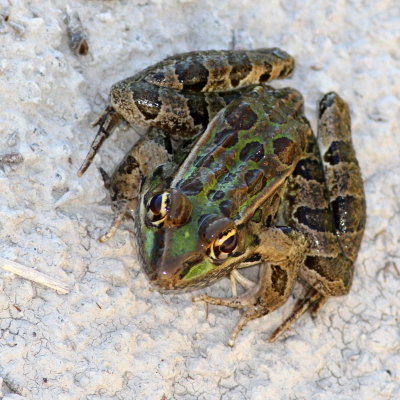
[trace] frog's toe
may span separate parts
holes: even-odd
[[[231,272],[231,278],[237,282],[243,287],[248,290],[250,290],[254,288],[256,284],[256,283],[246,277],[236,270],[235,270]]]
[[[255,300],[252,296],[242,296],[222,298],[205,295],[201,295],[192,299],[193,302],[198,302],[202,301],[208,304],[219,305],[238,309],[242,309],[253,305]]]
[[[125,216],[130,206],[130,202],[121,202],[116,205],[115,206],[115,212],[113,220],[111,225],[107,232],[101,236],[97,239],[101,242],[104,242],[111,238],[116,232],[121,223]]]
[[[313,311],[315,309],[318,311],[326,301],[326,298],[314,289],[312,289],[306,297],[296,304],[292,312],[289,316],[271,335],[268,340],[271,343],[275,341],[279,337],[293,325],[307,310]]]
[[[243,314],[232,331],[228,344],[232,348],[234,344],[237,337],[240,332],[247,324],[249,322],[254,319],[256,319],[268,313],[268,311],[258,309],[258,308],[254,306],[254,307],[247,309]]]

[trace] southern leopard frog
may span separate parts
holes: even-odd
[[[150,127],[148,134],[136,143],[110,178],[102,169],[105,185],[110,189],[115,216],[111,229],[100,239],[105,241],[113,234],[126,214],[131,213],[136,220],[138,249],[141,263],[152,284],[161,291],[200,288],[230,274],[248,290],[242,295],[224,299],[204,296],[195,299],[241,309],[243,313],[230,338],[231,345],[245,324],[274,310],[286,302],[298,277],[305,281],[308,291],[304,299],[298,302],[293,313],[272,336],[272,341],[309,308],[315,314],[329,297],[347,294],[351,284],[353,269],[365,225],[365,204],[361,175],[352,145],[348,107],[336,93],[328,93],[321,99],[319,110],[318,146],[303,112],[303,100],[300,93],[291,88],[273,89],[264,82],[289,76],[294,66],[294,59],[281,50],[275,48],[250,51],[209,51],[188,53],[169,58],[129,78],[115,84],[111,90],[111,103],[95,123],[100,129],[80,170],[79,176],[87,169],[103,141],[121,120]],[[249,282],[236,269],[261,264],[258,283]]]

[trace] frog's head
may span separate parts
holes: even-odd
[[[192,200],[178,189],[169,189],[164,191],[145,195],[141,201],[139,216],[141,226],[138,235],[138,248],[141,252],[142,264],[153,286],[161,290],[166,290],[197,287],[204,286],[224,275],[245,257],[243,240],[245,236],[232,220],[222,215],[208,213],[196,204],[192,204]]]

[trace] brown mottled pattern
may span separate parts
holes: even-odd
[[[325,163],[325,174],[323,174],[322,162],[313,137],[309,135],[306,154],[297,166],[289,182],[286,197],[287,201],[283,205],[283,212],[290,225],[304,232],[309,244],[308,256],[301,271],[302,278],[326,296],[346,294],[350,286],[354,262],[362,236],[365,217],[365,206],[363,198],[362,181],[351,143],[350,129],[348,111],[343,102],[337,95],[328,94],[321,102],[320,113],[319,141]],[[342,122],[337,121],[340,117]]]
[[[347,104],[334,92],[326,94],[320,103],[320,120],[318,134],[318,144],[321,150],[326,177],[329,187],[329,199],[334,212],[334,219],[335,231],[340,241],[342,250],[347,257],[354,262],[356,258],[363,234],[366,217],[366,206],[361,174],[359,166],[351,140],[350,117]]]
[[[271,280],[274,284],[274,289],[281,295],[283,295],[287,286],[288,277],[288,273],[278,265],[273,265],[271,266],[272,272]]]
[[[288,54],[277,48],[261,49],[249,51],[203,51],[184,53],[177,56],[170,57],[156,64],[135,76],[135,80],[143,80],[152,84],[181,90],[202,91],[219,91],[256,83],[265,82],[274,79],[286,77],[291,73],[294,67],[294,60]]]

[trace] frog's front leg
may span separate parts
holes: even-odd
[[[249,321],[265,315],[275,310],[285,303],[291,293],[298,274],[300,266],[303,261],[306,247],[307,245],[303,235],[289,228],[269,228],[260,234],[260,243],[259,248],[254,251],[261,255],[262,263],[260,270],[260,276],[258,281],[255,285],[240,296],[228,298],[216,298],[205,295],[195,298],[194,301],[203,301],[210,304],[222,305],[234,308],[243,309],[244,312],[231,334],[228,344],[233,346],[235,340],[240,331]]]
[[[111,177],[102,169],[100,169],[103,177],[106,188],[110,191],[114,216],[113,221],[108,231],[98,239],[102,242],[107,240],[114,235],[118,227],[127,213],[136,210],[137,206],[137,200],[139,193],[140,184],[143,177],[151,175],[157,167],[170,161],[171,155],[167,150],[168,146],[165,145],[166,137],[162,130],[152,129],[146,137],[139,140],[131,149],[116,169]]]

